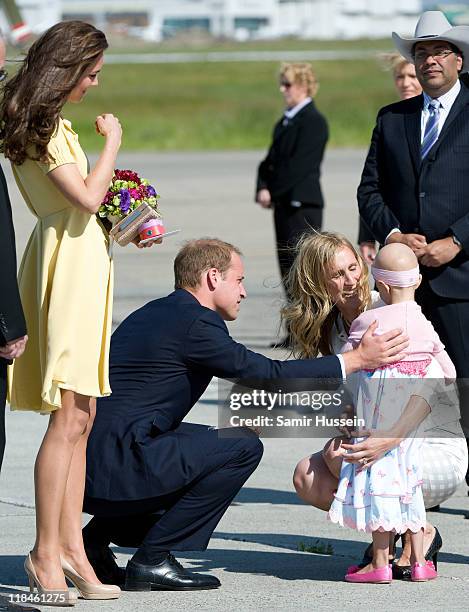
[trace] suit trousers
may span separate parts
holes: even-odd
[[[6,401],[7,385],[7,362],[0,358],[0,472],[1,470],[4,454],[6,443],[5,420]]]
[[[274,219],[276,238],[276,247],[281,276],[287,297],[288,293],[286,285],[286,278],[295,258],[296,253],[295,250],[296,244],[301,235],[314,229],[320,231],[322,226],[323,208],[316,206],[302,204],[302,207],[294,207],[289,203],[274,203]]]
[[[182,489],[162,496],[140,500],[116,501],[85,498],[84,511],[95,515],[84,529],[98,545],[112,542],[119,546],[136,548],[135,561],[152,565],[152,558],[158,558],[164,551],[187,550],[205,550],[215,528],[232,501],[250,475],[254,472],[262,457],[263,445],[254,432],[242,428],[230,429],[230,437],[220,437],[219,431],[203,425],[182,423],[176,431],[190,432],[196,445],[204,450],[204,469],[195,481],[189,483]]]
[[[461,423],[465,436],[469,439],[469,301],[442,297],[434,293],[428,282],[424,280],[416,294],[416,300],[422,308],[423,314],[430,320],[441,340],[444,344],[449,355],[455,366],[457,374],[461,417]]]

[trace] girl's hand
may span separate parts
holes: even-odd
[[[121,125],[117,117],[112,114],[105,114],[97,116],[95,123],[96,132],[101,135],[107,138],[113,137],[120,142],[122,135],[122,130]]]
[[[157,239],[153,241],[143,244],[144,245],[140,244],[140,239],[138,236],[131,242],[134,244],[140,249],[150,247],[154,245],[155,244],[162,244],[163,240],[162,238]]]
[[[398,446],[402,438],[393,437],[391,432],[364,430],[350,432],[353,437],[365,437],[366,439],[355,444],[342,443],[342,447],[346,452],[343,456],[344,460],[350,463],[358,464],[360,467],[357,471],[359,472],[368,468],[381,458],[390,450]]]

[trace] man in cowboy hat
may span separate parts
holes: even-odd
[[[469,440],[469,133],[469,89],[457,78],[461,72],[469,70],[469,26],[452,27],[440,10],[423,12],[417,24],[414,37],[404,38],[393,32],[393,39],[400,53],[415,65],[416,75],[423,89],[423,94],[380,109],[358,191],[358,203],[361,216],[379,243],[401,242],[412,248],[419,260],[423,281],[416,297],[425,315],[430,319],[456,366],[460,393],[461,421],[465,435]],[[466,457],[463,445],[462,458]]]

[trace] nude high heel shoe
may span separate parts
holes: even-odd
[[[36,588],[41,599],[38,605],[53,606],[73,606],[77,603],[77,598],[76,594],[67,590],[59,590],[45,589],[38,579],[31,557],[29,553],[24,563],[24,568],[29,580],[30,593],[34,593],[34,588]]]
[[[96,600],[116,599],[120,597],[121,591],[118,585],[98,584],[100,585],[93,584],[83,579],[67,561],[62,558],[61,559],[62,568],[67,579],[69,579],[79,591],[83,599]]]

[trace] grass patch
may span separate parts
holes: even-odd
[[[123,150],[215,150],[266,149],[270,141],[273,125],[284,109],[277,85],[278,62],[240,62],[236,63],[208,63],[133,65],[105,65],[100,78],[100,87],[89,91],[83,104],[69,105],[64,109],[65,116],[71,120],[85,149],[91,151],[100,149],[101,140],[94,132],[94,119],[97,114],[111,112],[118,116],[124,128]],[[352,61],[314,61],[321,87],[315,101],[327,118],[330,126],[330,147],[359,147],[368,145],[378,108],[395,99],[390,75],[382,71],[374,60]]]
[[[298,551],[318,554],[329,555],[333,555],[334,551],[332,545],[328,543],[327,544],[319,540],[316,540],[312,543],[306,543],[302,541],[299,542],[297,547]]]
[[[181,33],[180,36],[157,43],[144,41],[140,39],[121,38],[115,35],[108,36],[108,41],[110,45],[108,53],[148,53],[193,52],[198,51],[202,52],[223,51],[263,51],[270,50],[275,51],[282,50],[296,51],[305,50],[389,50],[392,46],[390,38],[378,39],[330,40],[309,40],[287,37],[277,39],[240,42],[229,40],[218,40],[206,35],[199,36]]]

